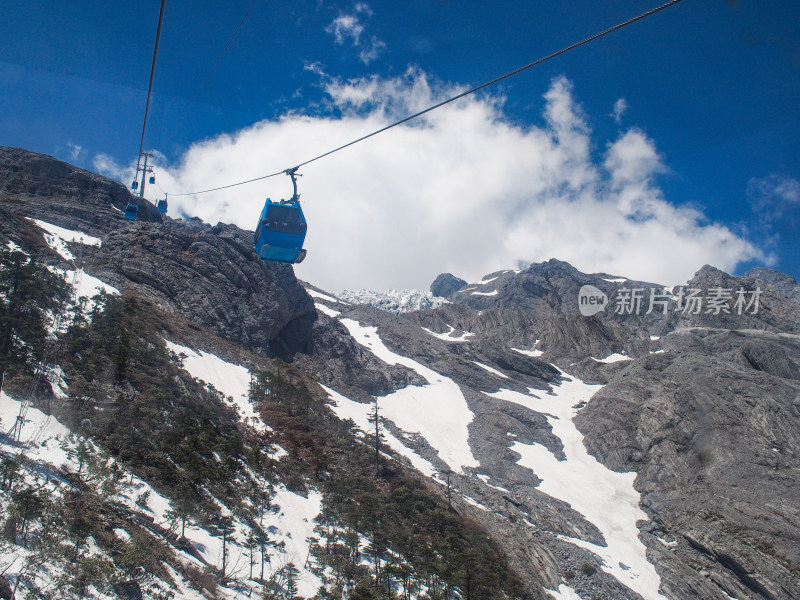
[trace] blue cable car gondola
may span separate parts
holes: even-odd
[[[124,213],[125,219],[131,221],[135,221],[138,214],[138,205],[133,202],[129,202],[126,207]]]
[[[159,212],[163,214],[167,212],[168,205],[166,196],[164,199],[159,199],[156,204],[156,207]]]
[[[295,168],[286,171],[292,179],[294,193],[291,200],[274,202],[268,198],[261,213],[254,235],[254,244],[256,252],[260,259],[286,263],[299,263],[303,261],[306,255],[306,250],[302,248],[307,230],[307,224],[300,206],[297,191]]]

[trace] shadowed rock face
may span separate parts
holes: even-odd
[[[162,216],[150,202],[140,200],[131,195],[127,187],[119,182],[73,166],[48,156],[16,148],[0,147],[0,202],[19,206],[24,203],[23,214],[60,225],[59,221],[71,224],[71,228],[95,236],[100,236],[119,225],[119,221],[125,221],[122,211],[130,200],[139,203],[138,221],[147,222],[161,222]]]
[[[431,293],[435,296],[439,297],[448,298],[455,293],[467,285],[466,281],[456,277],[449,273],[443,273],[436,277],[430,288]]]
[[[271,350],[278,355],[287,356],[305,349],[316,314],[311,299],[297,281],[290,266],[260,261],[253,250],[251,234],[231,225],[209,226],[197,223],[188,226],[181,222],[170,220],[159,226],[138,223],[112,231],[105,238],[102,251],[86,262],[89,270],[113,285],[137,284],[148,295],[167,310],[179,312],[223,337],[234,341],[248,349]]]
[[[312,301],[297,281],[290,266],[262,261],[254,253],[251,234],[232,225],[209,226],[196,219],[174,220],[163,216],[147,201],[141,202],[138,219],[133,223],[126,221],[120,211],[132,197],[122,184],[45,156],[11,148],[0,148],[0,208],[12,215],[29,217],[103,238],[102,248],[82,247],[81,257],[86,272],[122,290],[132,287],[168,311],[181,313],[192,321],[248,349],[287,357],[307,348],[316,314]],[[53,261],[67,267],[66,262],[51,253]]]

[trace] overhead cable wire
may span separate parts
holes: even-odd
[[[244,15],[213,66],[206,77],[195,96],[193,97],[188,106],[167,139],[167,144],[171,141],[184,122],[187,116],[199,99],[221,62],[227,52],[243,27],[248,17],[258,0],[253,0]]]
[[[579,41],[479,85],[458,94],[372,132],[298,164],[292,167],[250,179],[226,185],[194,192],[169,194],[173,196],[191,196],[230,188],[277,176],[302,167],[398,126],[455,101],[493,85],[513,76],[607,35],[679,3],[684,0],[670,0],[670,1]]]
[[[152,91],[155,71],[158,52],[165,10],[166,0],[162,0],[161,4],[152,62],[150,77],[143,123],[139,152],[138,156],[140,160],[142,154],[145,135],[148,115]]]

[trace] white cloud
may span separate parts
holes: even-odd
[[[682,283],[706,262],[731,272],[742,260],[767,259],[761,251],[720,224],[710,223],[697,210],[668,202],[655,178],[665,168],[652,140],[636,128],[624,132],[608,146],[601,160],[593,159],[591,149],[597,145],[568,79],[557,78],[546,93],[542,126],[518,127],[503,116],[501,99],[473,95],[302,168],[299,186],[309,224],[307,261],[295,268],[298,276],[333,292],[346,289],[426,288],[437,274],[447,270],[470,281],[492,271],[556,256],[587,272],[603,271],[666,284]],[[211,188],[286,168],[375,130],[402,116],[449,96],[457,88],[429,82],[423,73],[410,71],[403,77],[393,79],[369,78],[344,82],[331,80],[325,88],[341,117],[311,116],[291,113],[276,121],[262,121],[240,131],[195,143],[176,165],[157,167],[161,188],[173,192]],[[292,192],[288,177],[280,176],[252,184],[194,197],[170,196],[170,213],[195,215],[212,224],[222,220],[253,230],[265,197],[288,198]]]
[[[341,14],[325,27],[325,31],[334,36],[335,44],[342,45],[350,41],[352,46],[359,49],[358,58],[363,64],[367,65],[377,58],[386,46],[385,42],[373,35],[362,37],[366,29],[360,20],[359,15],[364,15],[369,18],[373,15],[372,9],[365,3],[356,3],[352,14]]]
[[[358,45],[360,41],[360,37],[364,30],[363,24],[361,25],[357,16],[353,15],[340,15],[324,29],[334,36],[335,43],[340,44],[344,44],[347,39],[351,39],[354,46]]]
[[[370,36],[369,42],[362,44],[362,48],[359,54],[359,59],[363,64],[367,65],[378,57],[386,46],[386,43],[374,36]]]
[[[70,160],[75,161],[79,160],[86,152],[82,146],[75,144],[69,141],[67,144],[69,150],[69,154]]]
[[[623,116],[629,107],[627,101],[623,98],[619,98],[614,104],[613,109],[611,115],[615,122],[619,124]]]
[[[761,221],[765,223],[770,223],[782,217],[791,209],[800,205],[800,181],[790,177],[786,177],[775,174],[771,174],[763,178],[753,178],[748,182],[747,193],[753,210]]]

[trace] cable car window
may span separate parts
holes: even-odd
[[[271,205],[263,222],[265,227],[268,231],[296,235],[301,235],[305,233],[307,227],[298,209],[289,206]]]

